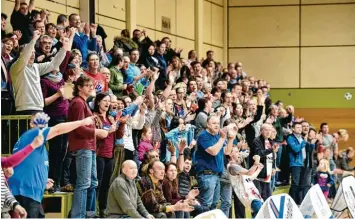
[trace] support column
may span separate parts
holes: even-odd
[[[224,16],[223,23],[223,60],[222,62],[223,66],[227,66],[228,62],[229,62],[228,57],[228,52],[229,54],[228,47],[228,11],[228,0],[223,0],[223,18]]]
[[[137,0],[126,0],[126,29],[128,29],[132,35],[133,30],[137,28],[137,17],[136,13],[137,9]]]
[[[203,45],[203,15],[204,11],[203,10],[203,6],[204,0],[195,0],[195,47],[196,53],[199,59],[204,56]]]
[[[79,15],[82,22],[91,22],[89,23],[96,22],[91,20],[90,19],[90,1],[92,0],[79,0],[80,9],[79,11]],[[94,9],[94,15],[95,13],[95,7]]]

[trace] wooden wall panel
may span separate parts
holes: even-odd
[[[355,4],[348,4],[346,5],[333,5],[311,6],[303,6],[301,20],[302,18],[301,32],[302,46],[317,45],[355,45]]]
[[[162,31],[162,16],[169,18],[170,18],[171,22],[171,34],[176,34],[176,19],[175,0],[155,0],[155,29],[161,31]],[[146,16],[150,16],[145,13],[140,16],[148,17]]]
[[[295,4],[299,4],[299,0],[229,0],[229,6],[250,6],[267,5],[284,5]],[[311,1],[313,0],[309,0]]]
[[[355,71],[354,64],[355,50],[355,46],[353,47],[334,47],[312,48],[301,48],[301,85],[303,88],[342,87],[354,87],[355,83]]]
[[[137,25],[138,25],[155,29],[155,0],[137,0],[137,13],[136,11],[137,17]]]
[[[194,13],[195,8],[193,3],[191,1],[183,0],[176,0],[177,22],[176,26],[177,30],[177,35],[192,39],[196,38],[195,37],[195,26],[194,22],[195,20],[194,15],[195,11]]]
[[[210,2],[206,1],[204,1],[203,8],[204,13],[203,14],[203,42],[206,43],[211,43],[212,41],[212,5]]]
[[[223,8],[219,6],[212,4],[211,7],[212,14],[211,33],[211,43],[212,45],[223,46],[224,41],[223,24],[224,17],[223,12]]]
[[[298,46],[299,42],[299,6],[285,6],[283,7],[256,7],[234,8],[229,8],[229,47],[249,47],[272,46]]]
[[[272,87],[277,88],[295,88],[299,87],[299,64],[298,60],[299,54],[299,48],[261,48],[259,49],[229,49],[229,60],[234,62],[239,61],[243,62],[243,66],[248,75],[256,76],[256,78],[263,79],[271,83]]]

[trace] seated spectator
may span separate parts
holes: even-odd
[[[337,168],[338,168],[345,171],[355,171],[355,167],[353,166],[352,168],[350,165],[351,161],[352,161],[355,154],[354,148],[350,147],[346,149],[342,151],[341,150],[338,156],[337,163]],[[338,177],[338,181],[341,182],[342,180],[342,175],[339,174]]]
[[[180,201],[173,205],[167,202],[166,198],[164,196],[162,188],[162,184],[161,182],[164,178],[165,168],[164,164],[160,161],[154,160],[149,164],[148,169],[148,175],[140,179],[137,184],[138,191],[144,205],[150,214],[151,214],[156,218],[175,218],[174,212],[179,211],[183,211],[190,212],[194,209],[189,206],[187,202]]]
[[[34,46],[36,42],[40,36],[38,31],[35,31],[33,35],[32,41],[23,48],[17,61],[11,66],[10,70],[14,87],[15,93],[15,100],[16,110],[18,114],[25,115],[32,114],[43,110],[44,104],[41,87],[39,81],[41,76],[59,68],[59,66],[63,60],[65,56],[66,52],[70,50],[70,43],[68,38],[64,39],[62,48],[52,60],[51,62],[42,63],[40,64],[34,63],[35,57],[34,50]]]
[[[160,158],[159,154],[156,150],[152,149],[153,150],[149,150],[144,154],[143,158],[142,163],[140,166],[139,172],[139,176],[145,176],[147,175],[147,171],[149,164],[150,163],[154,160],[160,161],[159,157]]]
[[[140,197],[135,183],[135,179],[137,176],[137,166],[135,162],[131,160],[126,160],[122,165],[122,174],[116,178],[110,186],[107,204],[106,215],[110,218],[120,218],[124,217],[135,218],[143,218],[152,219],[154,218],[146,209]]]

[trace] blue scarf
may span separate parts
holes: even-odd
[[[45,76],[45,78],[53,82],[54,83],[58,83],[62,81],[63,80],[63,76],[62,73],[58,72],[59,73],[55,74],[50,73]]]

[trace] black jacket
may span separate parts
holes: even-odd
[[[272,149],[265,149],[265,140],[263,136],[261,134],[259,137],[255,138],[250,148],[249,160],[250,166],[250,167],[254,164],[254,160],[251,158],[255,155],[259,155],[260,157],[260,164],[261,162],[264,166],[264,167],[259,174],[257,178],[263,179],[266,177],[267,173],[267,158],[266,156],[272,153],[274,155],[272,156],[273,162],[273,168],[275,165],[275,154],[274,154]],[[271,145],[273,143],[271,139],[268,139]]]
[[[255,117],[254,115],[254,120],[244,127],[245,132],[246,136],[246,140],[249,146],[252,145],[253,141],[255,138],[255,130],[253,124],[259,121],[261,118],[263,110],[263,106],[259,106],[258,104],[257,109],[257,111]]]

